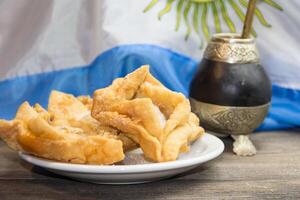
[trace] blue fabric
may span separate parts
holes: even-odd
[[[13,118],[17,108],[22,102],[27,100],[32,104],[39,103],[46,108],[48,98],[50,91],[54,89],[69,93],[76,95],[91,95],[95,89],[108,86],[115,78],[124,76],[130,72],[145,64],[150,64],[153,75],[169,88],[184,93],[187,97],[188,93],[188,88],[197,66],[197,61],[167,49],[151,45],[124,45],[108,50],[97,57],[90,65],[57,71],[38,74],[6,80],[0,82],[0,89],[1,93],[0,100],[0,118],[10,119]],[[258,130],[268,130],[292,128],[300,126],[300,91],[288,89],[273,85],[272,105],[268,116],[262,125]]]

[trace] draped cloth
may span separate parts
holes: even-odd
[[[54,89],[78,95],[92,94],[95,89],[109,85],[114,78],[123,76],[144,64],[150,64],[152,73],[164,84],[170,89],[181,92],[188,96],[188,88],[198,63],[201,61],[203,50],[199,48],[200,40],[199,35],[192,32],[188,40],[184,40],[186,33],[183,18],[179,30],[175,31],[176,8],[174,6],[161,20],[157,20],[157,15],[164,7],[166,1],[161,1],[147,13],[143,13],[143,9],[147,6],[150,1],[132,0],[123,1],[117,0],[26,0],[1,0],[0,8],[0,118],[11,119],[14,115],[17,108],[23,101],[27,100],[31,103],[39,103],[46,107],[50,91]],[[260,54],[260,60],[272,81],[273,89],[272,104],[267,118],[258,130],[266,130],[298,127],[300,123],[300,50],[299,36],[300,24],[299,17],[300,1],[295,0],[277,1],[284,8],[284,12],[280,12],[265,4],[260,3],[259,7],[273,27],[265,28],[255,19],[254,25],[258,34],[257,43]],[[228,12],[240,32],[242,25],[234,11],[228,7]],[[214,31],[212,11],[209,11],[207,17],[210,31]],[[229,32],[224,22],[222,22],[222,31]]]

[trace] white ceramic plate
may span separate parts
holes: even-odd
[[[224,149],[224,145],[221,140],[214,136],[206,133],[204,136],[192,144],[190,151],[179,156],[178,160],[169,162],[159,163],[152,163],[145,160],[140,149],[135,150],[127,153],[126,158],[121,164],[108,166],[74,164],[62,163],[40,158],[20,152],[19,154],[22,159],[32,164],[46,169],[54,173],[69,177],[77,180],[101,184],[132,184],[149,182],[167,178],[192,169],[207,161],[214,159],[222,153]]]

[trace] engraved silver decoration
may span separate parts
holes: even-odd
[[[204,53],[204,58],[217,61],[231,63],[258,63],[259,61],[259,55],[253,38],[246,39],[242,39],[241,40],[240,35],[236,34],[220,33],[222,34],[215,34],[212,38],[207,47]]]
[[[190,99],[193,112],[195,112],[199,117],[202,125],[206,128],[215,132],[233,135],[245,135],[249,134],[256,128],[261,124],[268,112],[269,104],[270,103],[259,106],[247,107],[243,107],[223,106],[201,102],[192,98]]]

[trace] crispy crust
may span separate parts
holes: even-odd
[[[120,131],[108,126],[101,125],[98,121],[91,117],[90,103],[92,103],[90,98],[86,96],[82,96],[77,98],[72,95],[64,93],[57,91],[52,91],[50,95],[49,100],[48,108],[49,112],[52,117],[51,124],[57,126],[69,126],[82,129],[84,132],[84,134],[91,135],[100,135],[117,139],[120,139],[123,143],[123,147],[125,151],[131,150],[138,147],[138,146],[132,139],[128,138],[123,134]],[[121,133],[123,137],[118,137]]]
[[[181,151],[188,150],[188,144],[198,138],[204,133],[203,129],[199,126],[199,120],[191,111],[189,102],[182,94],[170,91],[151,75],[148,66],[144,66],[123,78],[120,78],[114,81],[111,86],[103,89],[96,90],[94,94],[94,101],[92,109],[92,116],[102,124],[114,127],[122,131],[130,137],[136,142],[139,143],[146,157],[152,160],[160,162],[172,160],[176,159]]]
[[[88,164],[112,164],[120,161],[124,159],[124,155],[121,141],[114,138],[98,135],[86,135],[82,129],[70,127],[56,126],[51,125],[45,118],[46,114],[46,110],[41,110],[39,106],[37,106],[40,112],[36,112],[35,109],[30,106],[28,102],[24,102],[20,107],[16,115],[16,119],[11,121],[0,120],[0,136],[8,145],[14,149],[19,150],[44,158],[65,162]]]
[[[48,111],[38,104],[32,107],[26,101],[19,107],[15,119],[10,121],[0,120],[0,138],[12,148],[45,158],[65,162],[88,164],[111,164],[124,160],[124,151],[131,150],[140,146],[147,158],[157,162],[171,161],[176,159],[181,152],[189,151],[189,144],[199,138],[205,132],[199,125],[199,118],[191,112],[190,103],[181,93],[171,91],[164,86],[150,74],[148,66],[144,66],[123,78],[116,79],[109,87],[101,89],[95,91],[93,100],[88,96],[75,97],[72,95],[52,90],[49,100]]]
[[[83,103],[89,111],[90,110],[91,110],[93,103],[93,99],[89,96],[78,96],[77,99]]]
[[[22,132],[22,128],[24,127],[22,123],[23,122],[18,120],[8,121],[4,120],[0,120],[0,138],[11,148],[15,150],[21,150],[21,148],[17,141],[17,134],[21,132]]]

